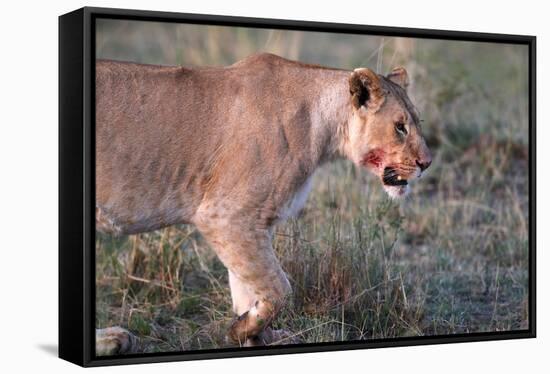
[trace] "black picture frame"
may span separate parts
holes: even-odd
[[[250,356],[420,345],[526,338],[536,338],[536,150],[536,36],[527,36],[408,28],[238,17],[85,7],[59,17],[59,357],[82,366],[97,366]],[[398,338],[271,347],[232,348],[183,352],[122,355],[114,357],[96,357],[94,352],[95,326],[95,281],[94,252],[95,230],[94,188],[95,162],[94,158],[95,88],[95,22],[96,18],[107,18],[218,25],[376,35],[517,44],[527,45],[529,49],[529,292],[529,326],[528,330]]]

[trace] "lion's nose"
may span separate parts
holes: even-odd
[[[421,170],[422,172],[428,168],[431,164],[432,162],[431,157],[426,158],[421,160],[416,160],[417,167],[418,166]]]

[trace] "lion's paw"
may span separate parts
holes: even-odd
[[[274,345],[281,345],[298,344],[302,342],[302,341],[297,334],[294,334],[287,330],[279,329],[280,330],[275,330],[271,328],[267,328],[257,336],[252,338],[247,339],[244,346],[249,347],[259,346]]]

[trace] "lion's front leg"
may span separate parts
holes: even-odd
[[[250,284],[245,282],[230,270],[229,273],[231,292],[233,301],[233,309],[237,316],[231,326],[228,336],[231,340],[242,345],[251,346],[271,344],[280,339],[277,331],[272,330],[270,326],[272,321],[278,313],[286,304],[290,290],[290,286],[282,270],[279,277],[262,277],[255,282]],[[272,289],[267,289],[261,282],[270,282]],[[260,290],[264,287],[264,291]]]
[[[228,332],[228,336],[232,341],[241,345],[257,345],[258,337],[264,337],[273,335],[263,334],[288,300],[291,290],[289,282],[276,257],[271,244],[271,237],[268,230],[261,230],[237,224],[231,227],[204,227],[200,228],[203,234],[211,244],[220,259],[228,269],[233,303],[233,309],[237,315]],[[272,343],[264,340],[260,344],[267,344]]]

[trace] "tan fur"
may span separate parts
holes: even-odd
[[[381,176],[383,168],[366,163],[365,158],[370,151],[379,149],[383,152],[382,163],[396,166],[407,180],[418,173],[416,161],[429,159],[429,153],[420,132],[418,115],[400,84],[406,81],[386,78],[364,68],[353,72],[294,62],[270,54],[258,54],[227,67],[190,69],[179,67],[163,67],[98,60],[96,67],[96,213],[98,230],[123,234],[145,232],[180,223],[194,223],[229,270],[234,309],[240,317],[233,323],[228,336],[240,343],[268,334],[263,332],[282,307],[291,291],[290,285],[271,247],[271,235],[274,224],[286,218],[287,213],[305,200],[309,179],[319,165],[337,157],[345,157]],[[404,121],[409,131],[407,139],[396,138],[394,121]]]

